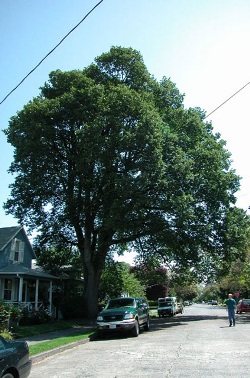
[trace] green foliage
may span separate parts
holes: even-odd
[[[7,328],[7,324],[9,317],[9,309],[7,305],[3,302],[1,302],[0,307],[0,326],[1,331],[2,331]]]
[[[133,296],[145,296],[145,287],[136,277],[133,273],[131,273],[129,269],[124,269],[123,274],[123,289],[126,294]]]
[[[62,267],[67,266],[71,266],[75,268],[71,270],[75,272],[78,271],[82,272],[82,266],[80,257],[79,252],[76,248],[70,248],[66,245],[59,244],[45,248],[41,248],[35,244],[34,249],[37,256],[37,264],[47,271],[56,276],[60,277],[62,273]]]
[[[102,273],[102,274],[99,287],[99,301],[102,302],[108,299],[108,298],[112,298],[117,297],[121,295],[123,291],[123,279],[122,275],[123,269],[121,268],[121,264],[112,260],[108,260]]]
[[[196,285],[194,284],[190,285],[184,285],[174,286],[175,294],[175,295],[178,299],[183,301],[186,300],[192,300],[197,297],[198,293],[198,289]]]
[[[250,285],[249,281],[250,271],[250,256],[249,251],[246,255],[246,259],[242,261],[238,259],[233,262],[230,267],[228,271],[218,282],[218,288],[220,293],[225,297],[229,292],[234,293],[236,290],[240,292],[240,298],[249,298],[250,292]]]
[[[183,96],[169,79],[163,78],[159,83],[150,75],[146,68],[140,53],[130,48],[112,47],[109,51],[96,58],[95,62],[82,71],[62,72],[58,70],[50,73],[49,80],[41,89],[41,94],[32,100],[10,120],[9,126],[5,131],[8,141],[14,148],[14,159],[9,171],[15,175],[10,197],[5,204],[5,209],[30,229],[39,229],[38,243],[45,250],[51,250],[51,246],[62,245],[79,249],[85,282],[85,298],[89,316],[95,317],[97,309],[99,280],[111,249],[120,246],[133,247],[146,258],[155,254],[160,264],[169,262],[186,267],[194,267],[202,277],[215,273],[218,262],[230,259],[239,247],[243,248],[246,222],[243,213],[230,210],[235,201],[235,193],[239,188],[239,178],[230,167],[230,155],[219,135],[212,133],[212,124],[204,122],[204,112],[198,108],[184,109]],[[241,230],[237,237],[237,224],[241,224]]]
[[[124,294],[127,294],[133,296],[141,296],[145,295],[145,291],[144,286],[136,277],[131,271],[129,264],[125,263],[115,262],[112,260],[108,260],[103,271],[99,287],[99,301],[102,302],[110,298],[118,297]]]
[[[12,304],[9,304],[3,301],[1,301],[0,304],[0,330],[1,332],[9,328],[11,323],[11,322],[18,321],[22,318],[23,314],[21,309],[18,307]]]

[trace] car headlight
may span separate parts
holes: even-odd
[[[103,321],[104,320],[103,317],[104,316],[98,315],[97,320],[98,321]]]
[[[134,314],[128,313],[127,312],[124,316],[124,319],[133,319],[135,317]]]

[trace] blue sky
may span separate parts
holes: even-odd
[[[39,89],[48,79],[48,74],[55,69],[67,70],[84,68],[94,61],[94,58],[109,50],[111,46],[131,47],[139,50],[150,73],[159,80],[164,76],[170,78],[185,95],[185,107],[202,107],[208,114],[233,94],[250,81],[249,73],[250,61],[249,45],[250,41],[250,0],[104,0],[97,8],[0,106],[0,130],[7,128],[9,119],[30,100],[39,94]],[[0,102],[76,24],[97,4],[99,0],[0,0],[0,44],[1,48],[0,71]],[[237,194],[238,200],[237,205],[246,211],[250,205],[250,176],[249,172],[250,150],[249,146],[250,124],[249,102],[250,96],[250,85],[249,85],[209,117],[212,121],[215,132],[220,132],[223,139],[227,141],[227,148],[232,154],[232,166],[242,178],[241,189]],[[7,142],[4,134],[0,131],[0,178],[1,182],[0,199],[0,227],[16,226],[17,222],[12,216],[6,216],[2,206],[10,194],[9,185],[14,179],[7,171],[13,159],[13,149]]]

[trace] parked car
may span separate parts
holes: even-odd
[[[207,304],[210,305],[212,305],[212,300],[208,300]]]
[[[176,313],[181,313],[181,315],[184,311],[184,307],[182,303],[177,303],[177,309]]]
[[[98,314],[97,319],[97,330],[99,335],[101,336],[105,333],[111,332],[122,331],[131,332],[133,336],[137,337],[140,331],[140,327],[144,327],[144,330],[149,330],[149,306],[145,298],[138,297],[118,297],[120,298],[110,299],[105,308]]]
[[[216,300],[212,300],[212,303],[210,304],[214,305],[218,305],[218,301]]]
[[[183,302],[184,306],[189,306],[190,305],[189,301],[185,301]]]
[[[29,350],[28,345],[26,341],[6,340],[0,336],[0,374],[1,378],[27,378],[30,374],[32,363],[29,354]]]
[[[158,315],[159,317],[170,316],[174,316],[177,312],[177,301],[176,297],[165,297],[163,298],[158,298]]]
[[[250,312],[250,299],[244,299],[240,300],[238,304],[237,303],[236,312],[241,314],[243,312]]]

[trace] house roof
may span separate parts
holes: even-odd
[[[0,251],[4,249],[7,244],[13,239],[22,228],[22,226],[16,226],[14,227],[10,227],[0,228]]]
[[[10,227],[0,228],[0,251],[4,250],[4,249],[16,236],[20,231],[22,231],[26,239],[26,244],[28,245],[33,256],[33,258],[37,258],[36,257],[35,253],[27,236],[23,226],[13,226],[15,227]]]
[[[22,265],[23,264],[19,264],[13,263],[15,264],[11,264],[1,269],[0,270],[0,275],[13,275],[28,276],[36,278],[41,278],[54,279],[59,278],[43,271],[38,269],[34,269],[28,268]]]

